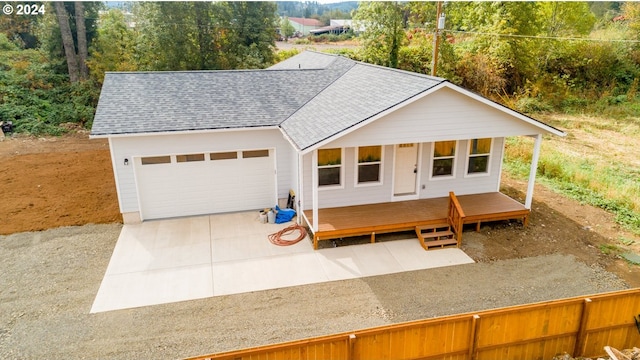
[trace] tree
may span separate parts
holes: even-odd
[[[87,63],[91,71],[91,75],[98,83],[102,83],[105,71],[133,71],[137,70],[137,65],[135,61],[135,51],[136,35],[132,29],[127,26],[125,16],[120,10],[112,9],[107,12],[100,15],[100,24],[97,35],[93,42],[90,52],[90,57]]]
[[[354,19],[356,23],[356,28],[364,27],[366,29],[360,36],[362,43],[362,57],[364,61],[394,68],[398,68],[398,56],[400,48],[406,41],[405,26],[405,7],[398,2],[361,2],[355,14]]]
[[[77,59],[79,63],[79,74],[81,80],[86,80],[88,77],[88,69],[87,65],[88,51],[85,19],[84,14],[84,6],[81,1],[77,1],[74,3],[75,7],[76,31],[77,37],[77,41],[78,55]]]
[[[587,2],[557,2],[539,2],[540,15],[543,25],[546,29],[546,36],[567,36],[586,35],[590,33],[596,21],[594,14],[591,11]]]
[[[104,4],[97,2],[88,2],[84,3],[78,2],[53,2],[56,16],[56,20],[55,24],[50,24],[44,19],[44,49],[48,51],[52,59],[63,57],[71,82],[77,82],[88,78],[88,70],[86,63],[88,56],[88,49],[95,34],[96,30],[96,22],[99,10]],[[60,74],[64,72],[64,69],[59,69]]]
[[[295,28],[290,22],[288,18],[289,17],[284,17],[281,19],[280,26],[280,31],[282,36],[284,37],[285,41],[295,33]]]
[[[453,29],[474,32],[473,36],[465,37],[458,46],[459,58],[471,59],[472,55],[482,53],[482,60],[474,64],[485,68],[485,63],[496,67],[487,78],[504,78],[504,82],[500,81],[504,86],[499,89],[495,86],[488,86],[499,93],[514,93],[524,85],[528,79],[534,78],[538,72],[537,56],[539,43],[531,37],[539,35],[541,30],[541,25],[536,2],[470,2],[464,3],[452,2],[447,5],[447,18]],[[461,70],[457,72],[461,76],[468,74]],[[467,65],[474,65],[472,59]]]
[[[140,32],[137,55],[142,70],[190,70],[215,69],[258,68],[273,63],[277,22],[275,3],[263,2],[219,2],[215,3],[195,2],[145,2],[136,6],[137,26]]]
[[[274,58],[276,31],[278,20],[276,13],[276,7],[275,3],[269,2],[251,2],[230,2],[228,3],[232,11],[232,31],[230,31],[230,40],[227,55],[231,68],[260,68],[272,63]]]
[[[54,5],[60,30],[65,53],[69,77],[72,83],[78,82],[80,77],[78,63],[75,50],[74,42],[69,23],[69,16],[62,2],[55,2]]]

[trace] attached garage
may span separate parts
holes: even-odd
[[[270,149],[248,150],[135,157],[134,162],[135,179],[139,198],[139,207],[142,220],[258,209],[272,207],[277,201],[276,191],[275,150]]]

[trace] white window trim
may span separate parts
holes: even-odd
[[[452,170],[452,175],[446,175],[434,176],[433,172],[434,170],[433,164],[436,159],[435,156],[435,143],[439,141],[433,141],[431,147],[431,152],[429,176],[429,180],[432,181],[450,180],[456,178],[457,160],[459,153],[459,141],[455,139],[455,147],[453,156],[440,157],[437,159],[442,159],[451,158],[453,159]],[[450,140],[443,140],[446,141],[452,141]]]
[[[362,163],[362,165],[379,163],[380,165],[379,172],[380,170],[379,176],[379,180],[374,182],[368,182],[358,183],[358,169],[360,164],[358,160],[359,158],[359,147],[354,147],[354,164],[355,162],[354,171],[354,187],[364,187],[379,186],[383,185],[384,163],[384,151],[385,145],[370,145],[373,146],[381,146],[381,157],[380,161],[376,162]]]
[[[493,150],[494,142],[494,138],[490,138],[490,149],[489,153],[478,154],[474,154],[474,156],[470,155],[470,148],[472,140],[477,139],[482,139],[480,138],[476,138],[467,140],[467,145],[465,161],[465,173],[464,178],[481,177],[485,177],[490,176],[491,172],[491,163],[493,156],[494,151]],[[488,156],[487,167],[487,171],[482,173],[473,173],[469,174],[468,169],[469,171],[469,159],[472,157],[477,157],[478,156]]]
[[[340,168],[340,184],[336,185],[323,185],[315,184],[319,191],[331,190],[344,189],[345,187],[345,147],[340,148],[341,152],[341,161],[339,166],[334,165],[324,166],[318,166],[316,162],[316,172],[323,168],[338,167]],[[325,149],[318,149],[318,153],[321,150]],[[333,148],[325,148],[328,149],[335,149]],[[319,178],[319,172],[318,174],[318,180]]]

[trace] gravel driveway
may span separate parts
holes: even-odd
[[[627,287],[625,283],[596,265],[588,266],[570,255],[554,254],[521,259],[503,260],[266,291],[94,314],[89,312],[122,226],[113,224],[61,228],[38,232],[0,236],[0,359],[172,359],[352,330],[417,319],[622,289]],[[467,246],[471,248],[483,237],[467,236]]]

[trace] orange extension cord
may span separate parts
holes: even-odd
[[[275,233],[268,235],[269,241],[275,245],[282,246],[289,246],[295,244],[299,242],[306,237],[307,233],[306,228],[298,224],[294,224]],[[299,230],[300,234],[297,238],[289,240],[287,239],[283,239],[284,236],[290,235],[294,233],[294,232]]]

